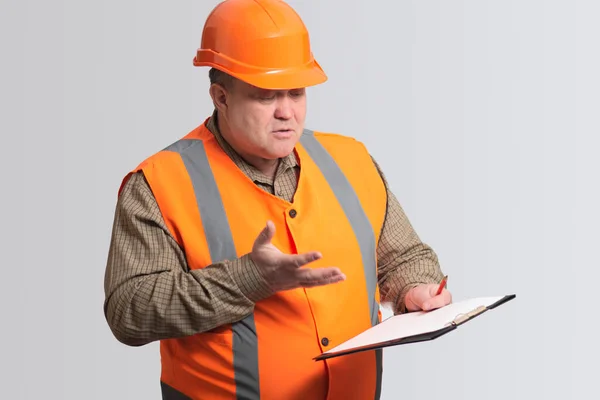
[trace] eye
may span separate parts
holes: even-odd
[[[273,91],[262,90],[255,93],[254,93],[253,97],[259,101],[263,102],[267,102],[275,100],[276,98],[277,92]]]

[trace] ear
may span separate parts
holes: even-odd
[[[212,99],[215,108],[219,111],[223,113],[227,110],[228,104],[227,100],[228,94],[227,90],[219,84],[215,83],[209,87],[209,93]]]

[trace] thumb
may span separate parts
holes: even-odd
[[[273,222],[269,220],[258,236],[255,241],[254,246],[263,246],[269,244],[274,236],[275,232],[275,226]]]
[[[429,284],[428,287],[428,292],[429,298],[432,298],[436,296],[438,291],[439,285],[435,284]]]

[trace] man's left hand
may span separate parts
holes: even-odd
[[[445,306],[452,302],[452,296],[450,292],[445,289],[438,295],[436,295],[439,284],[421,284],[409,290],[405,297],[405,304],[407,311],[428,311]]]

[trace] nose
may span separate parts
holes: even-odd
[[[278,96],[277,105],[275,112],[275,118],[282,120],[288,120],[293,117],[293,113],[292,100],[287,96]]]

